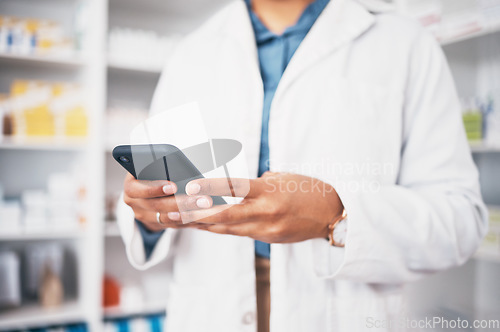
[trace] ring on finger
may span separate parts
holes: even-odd
[[[161,216],[160,212],[157,212],[156,215],[156,220],[158,224],[164,226],[164,224],[165,223],[161,222],[160,217]]]

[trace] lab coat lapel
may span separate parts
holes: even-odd
[[[229,18],[223,26],[221,32],[226,34],[230,37],[243,48],[245,52],[251,56],[253,62],[248,65],[255,67],[255,72],[260,75],[258,53],[255,36],[250,18],[247,7],[244,1],[240,0],[233,3]]]
[[[260,138],[262,122],[262,113],[264,94],[263,84],[260,72],[257,46],[248,10],[244,1],[238,0],[231,4],[232,8],[228,13],[228,18],[221,26],[220,33],[225,35],[232,40],[230,50],[226,50],[238,58],[241,65],[248,68],[248,76],[241,77],[239,82],[233,82],[241,87],[238,93],[241,96],[232,96],[241,100],[245,100],[242,95],[251,96],[251,102],[245,105],[241,105],[240,111],[245,112],[244,117],[244,125],[241,129],[241,139],[247,155],[247,160],[251,161],[249,167],[250,175],[257,176],[257,171],[260,148]]]
[[[341,48],[359,36],[369,28],[374,22],[374,16],[361,5],[353,0],[331,0],[317,20],[295,53],[285,71],[281,80],[276,95],[281,91],[304,71],[310,66],[316,63],[325,56]]]

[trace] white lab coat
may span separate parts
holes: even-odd
[[[335,331],[350,332],[367,329],[367,319],[395,319],[405,315],[405,300],[402,295],[402,285],[424,275],[464,263],[475,250],[487,227],[487,213],[479,191],[478,174],[471,157],[461,121],[460,107],[450,72],[438,43],[417,24],[391,13],[379,11],[375,1],[334,0],[326,7],[294,55],[282,78],[271,106],[269,136],[271,170],[297,172],[316,177],[335,186],[349,214],[346,249],[331,247],[325,239],[317,239],[291,244],[271,244],[271,332]],[[152,104],[152,113],[192,101],[200,103],[210,138],[235,138],[244,144],[251,176],[257,176],[263,95],[254,35],[244,2],[235,0],[182,42],[164,70]],[[150,259],[146,262],[141,236],[133,220],[132,210],[122,203],[119,208],[119,222],[130,263],[138,269],[146,269],[168,258],[173,267],[167,309],[167,332],[215,332],[256,331],[256,307],[254,261],[254,243],[253,239],[193,230],[167,230],[159,241]]]

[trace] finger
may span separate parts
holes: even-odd
[[[165,197],[145,199],[134,199],[133,205],[142,209],[154,212],[158,212],[165,213],[172,212],[185,211],[197,209],[206,209],[212,207],[213,201],[211,196],[196,196],[178,195]]]
[[[186,211],[200,209],[207,209],[212,207],[213,201],[211,196],[194,196],[180,195],[171,196],[162,198],[144,199],[140,202],[142,207],[149,210],[165,213],[177,211]]]
[[[142,223],[149,229],[153,231],[159,231],[163,230],[167,228],[193,228],[202,226],[202,224],[193,223],[187,224],[182,224],[182,222],[169,219],[167,213],[163,214],[161,212],[159,218],[160,222],[158,222],[157,217],[155,212],[139,209],[135,209],[135,218]]]
[[[214,178],[212,179],[204,178],[190,181],[186,186],[186,193],[189,195],[196,195],[203,194],[201,195],[222,196],[245,197],[255,197],[262,189],[261,184],[258,182],[253,180],[240,178]]]
[[[170,227],[165,227],[167,228],[180,229],[189,228],[196,229],[200,229],[198,228],[204,225],[202,224],[194,223],[193,221],[193,223],[183,224],[176,224]]]
[[[176,195],[175,197],[179,212],[180,211],[187,211],[201,209],[207,209],[212,207],[213,201],[211,196],[194,196],[180,195]]]
[[[192,227],[196,226],[198,227],[202,225],[194,223],[190,224],[184,224],[180,221],[176,220],[173,220],[168,217],[168,213],[164,214],[160,213],[157,220],[157,216],[155,213],[154,216],[155,222],[161,226],[161,227],[168,228],[189,228],[191,227],[185,227],[189,225]]]
[[[160,231],[166,228],[172,228],[178,225],[182,225],[182,223],[178,221],[172,220],[169,219],[167,213],[160,213],[159,220],[160,218],[160,222],[158,222],[156,212],[139,208],[134,209],[135,218],[136,219],[145,225],[149,229],[155,231]]]
[[[125,194],[132,198],[151,198],[167,196],[172,195],[177,191],[177,186],[172,182],[163,180],[155,181],[147,181],[137,180],[130,175],[127,175],[124,184],[124,190]]]
[[[170,196],[166,197],[145,199],[132,199],[131,205],[134,209],[138,208],[152,212],[156,213],[157,212],[166,213],[170,211],[178,211],[178,208],[176,200],[174,196]]]
[[[215,206],[209,209],[186,211],[185,212],[169,213],[169,218],[173,220],[182,220],[183,223],[195,222],[205,224],[228,224],[239,223],[252,220],[254,215],[250,204],[237,204],[233,205],[223,205]]]

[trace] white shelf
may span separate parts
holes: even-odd
[[[0,228],[0,241],[17,241],[40,240],[45,240],[68,239],[79,239],[85,237],[87,233],[83,227],[73,229],[69,230],[60,230],[50,229],[42,231],[26,231],[22,230],[16,231],[5,231]]]
[[[490,26],[482,29],[482,30],[464,34],[453,37],[440,40],[440,44],[444,46],[452,44],[471,39],[483,36],[494,33],[500,32],[500,22],[498,23]]]
[[[36,150],[59,151],[80,151],[85,149],[87,143],[85,139],[73,139],[67,138],[63,139],[47,138],[5,138],[0,138],[0,150]]]
[[[167,303],[154,302],[142,305],[135,308],[127,308],[115,307],[105,308],[103,314],[105,319],[114,319],[133,316],[141,316],[154,314],[161,313],[165,312],[166,304]]]
[[[150,65],[144,64],[132,64],[124,62],[113,61],[109,60],[111,61],[108,61],[108,68],[114,70],[126,71],[142,73],[153,74],[158,75],[160,74],[162,70],[161,66]]]
[[[43,65],[50,65],[64,67],[80,67],[86,64],[84,60],[80,56],[76,55],[71,57],[69,56],[57,56],[53,55],[23,54],[0,52],[0,60],[3,61],[15,62],[24,63],[31,63]]]
[[[0,312],[0,329],[4,330],[11,329],[21,329],[41,327],[51,325],[61,325],[75,323],[86,322],[86,317],[83,311],[77,302],[66,302],[61,307],[50,309],[41,307],[37,304],[24,305],[19,308],[4,311]]]
[[[471,151],[474,153],[494,153],[496,152],[500,153],[500,144],[496,145],[491,144],[479,141],[477,142],[470,142]]]

